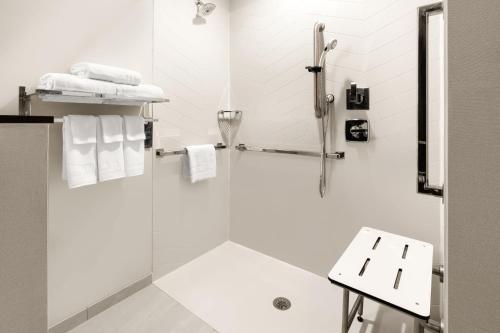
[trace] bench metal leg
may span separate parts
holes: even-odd
[[[364,297],[360,296],[361,297],[360,304],[358,310],[358,316],[357,318],[359,322],[363,322],[363,318],[362,315],[363,317],[364,303]]]
[[[424,333],[424,326],[422,325],[422,321],[419,319],[415,319],[414,322],[414,333]]]
[[[349,322],[349,290],[345,289],[343,291],[343,301],[342,320],[342,333],[348,333],[349,327],[348,320]]]
[[[348,332],[357,313],[359,314],[358,321],[363,321],[362,316],[363,312],[364,296],[359,295],[354,303],[353,308],[349,310],[349,290],[344,288],[343,293],[343,298],[342,321],[342,333],[348,333]]]

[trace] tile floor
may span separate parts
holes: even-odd
[[[216,331],[177,302],[156,286],[151,285],[119,303],[69,332],[74,333],[181,333],[216,333]]]

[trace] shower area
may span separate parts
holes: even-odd
[[[35,84],[43,72],[65,73],[70,64],[86,60],[140,71],[145,81],[163,89],[167,98],[147,107],[67,103],[42,103],[33,96],[33,116],[55,116],[34,135],[28,133],[34,127],[1,127],[2,142],[23,142],[22,151],[0,145],[11,156],[33,156],[41,164],[18,162],[10,168],[15,176],[5,179],[24,183],[23,201],[3,191],[1,215],[8,208],[39,201],[39,214],[31,216],[40,229],[30,241],[0,242],[16,248],[18,254],[37,240],[41,250],[27,253],[42,278],[32,275],[31,283],[10,279],[17,291],[38,283],[40,297],[30,290],[51,333],[147,332],[294,333],[345,332],[345,308],[356,305],[360,320],[351,319],[350,332],[417,333],[413,316],[374,298],[348,302],[342,289],[329,280],[329,273],[361,230],[379,230],[432,244],[432,265],[444,265],[444,199],[446,138],[445,131],[445,33],[441,3],[431,0],[128,0],[118,7],[115,0],[92,0],[74,4],[68,1],[32,2],[31,12],[12,0],[0,20],[13,25],[15,15],[28,15],[15,27],[24,39],[7,39],[5,63],[23,63],[22,69],[2,68],[17,84],[0,82],[11,95],[0,95],[0,109],[11,116],[17,114],[17,86]],[[61,178],[63,137],[53,119],[70,115],[144,115],[152,132],[152,147],[145,147],[144,175],[69,190]],[[194,183],[189,179],[186,146],[214,144],[217,177]],[[443,316],[443,292],[439,274],[431,275],[430,319],[440,321]],[[368,276],[377,263],[373,258],[353,263],[361,276]],[[57,17],[78,11],[71,29],[61,31]],[[393,289],[406,288],[406,266],[397,276]],[[402,258],[413,255],[414,243],[407,243]],[[39,62],[18,57],[36,54]],[[384,250],[385,238],[372,247]],[[20,164],[28,171],[19,178]],[[24,22],[34,22],[32,28],[25,30]],[[89,30],[88,17],[93,17],[93,27]],[[16,223],[12,223],[15,234],[20,234]],[[53,39],[56,28],[62,36]]]
[[[217,151],[217,180],[193,186],[181,178],[182,157],[174,156],[155,159],[154,206],[154,284],[219,332],[341,332],[342,291],[325,278],[361,227],[367,226],[428,242],[434,246],[434,265],[442,264],[443,202],[439,197],[419,194],[417,190],[417,146],[419,91],[419,31],[418,8],[436,2],[420,0],[284,1],[232,0],[215,2],[216,8],[208,15],[197,14],[189,2],[157,1],[155,5],[154,78],[170,94],[171,102],[155,108],[157,148],[179,149],[195,142],[224,142],[228,148]],[[443,15],[430,15],[428,29],[428,140],[427,164],[430,184],[443,184],[444,126],[443,104],[444,60]],[[366,299],[363,322],[353,321],[350,332],[413,332],[413,318]],[[432,293],[432,318],[439,320],[441,316],[441,284],[435,276]],[[226,134],[220,134],[216,110],[236,110],[238,116],[232,126],[225,123]],[[227,128],[232,128],[232,140],[228,140]],[[233,117],[228,111],[218,117]]]

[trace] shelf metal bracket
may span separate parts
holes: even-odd
[[[19,86],[18,105],[18,112],[20,116],[31,116],[31,94],[27,94],[25,86]]]

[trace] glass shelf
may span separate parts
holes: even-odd
[[[169,100],[164,98],[146,98],[130,97],[115,95],[107,95],[95,93],[64,91],[45,90],[37,89],[34,95],[37,95],[42,101],[47,102],[79,103],[88,104],[101,104],[126,105],[139,106],[148,103],[162,103],[169,102]]]
[[[169,99],[163,98],[132,97],[116,95],[110,95],[88,92],[81,92],[57,90],[48,90],[38,89],[33,93],[28,94],[26,91],[26,87],[20,86],[19,89],[19,116],[27,116],[31,115],[31,96],[37,96],[41,101],[48,102],[72,103],[83,104],[99,104],[112,105],[135,106],[141,106],[146,104],[161,103],[169,102]]]

